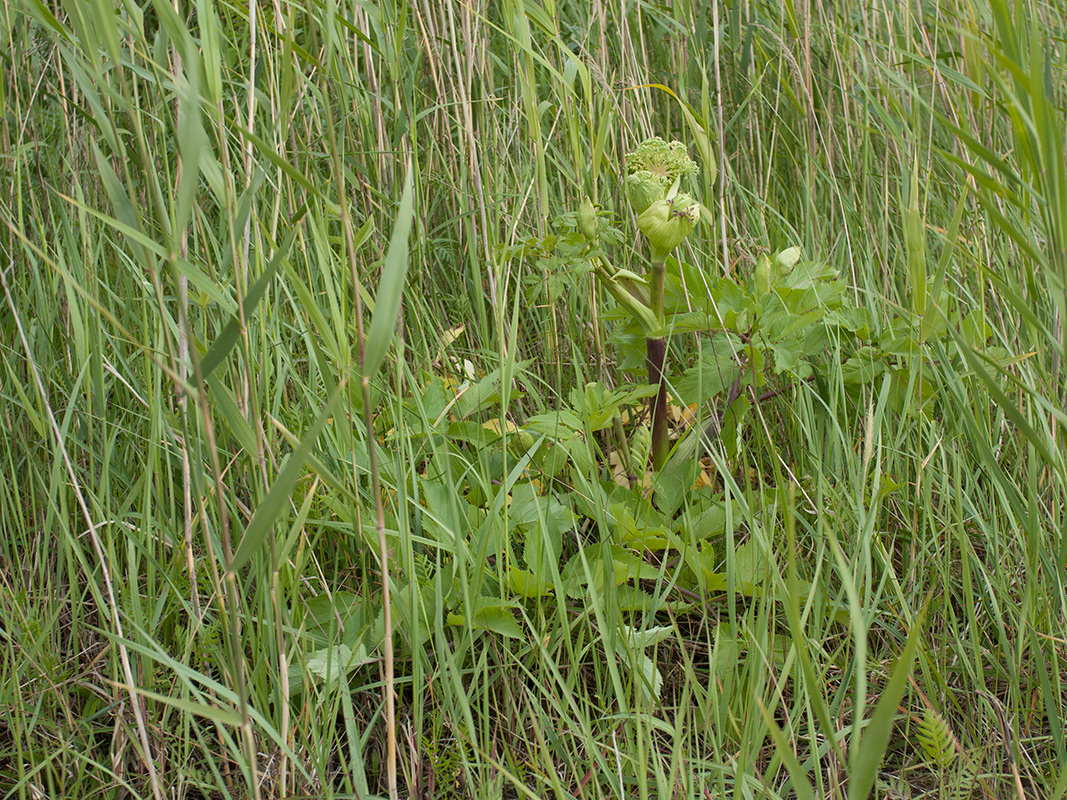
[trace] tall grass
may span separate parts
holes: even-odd
[[[302,0],[136,2],[14,0],[1,8],[0,321],[0,708],[0,787],[8,797],[640,797],[1062,797],[1067,792],[1065,432],[1067,428],[1067,180],[1064,161],[1065,11],[1062,3],[819,4],[306,2]],[[834,365],[820,384],[799,384],[756,406],[735,458],[712,453],[726,518],[714,551],[729,591],[682,592],[674,563],[647,558],[638,584],[652,604],[633,612],[626,591],[570,596],[557,558],[549,571],[553,591],[525,600],[507,592],[521,533],[538,530],[591,576],[618,528],[591,436],[573,491],[578,507],[528,489],[534,455],[508,444],[529,417],[559,409],[573,387],[633,382],[611,341],[610,297],[538,253],[556,218],[588,196],[633,231],[620,188],[623,155],[652,133],[689,141],[705,172],[696,193],[715,219],[688,239],[686,258],[710,275],[748,273],[760,251],[796,245],[847,274],[851,298],[871,314],[873,339],[891,340],[895,318],[918,322],[921,355],[855,393]],[[641,250],[629,242],[611,252],[616,266],[641,272]],[[675,335],[676,359],[691,358],[702,343]],[[410,213],[410,247],[393,235]]]

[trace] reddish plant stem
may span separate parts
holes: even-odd
[[[666,354],[666,339],[646,339],[647,366],[650,385],[658,386],[658,392],[652,403],[652,425],[651,432],[653,469],[658,472],[666,463],[670,448],[667,413],[667,390],[664,372],[664,366]]]
[[[670,448],[667,418],[667,395],[664,373],[667,345],[666,338],[647,338],[646,343],[647,365],[650,384],[658,387],[657,395],[651,405],[652,428],[651,433],[653,468],[655,472],[660,471],[666,463]],[[650,273],[650,296],[651,308],[662,328],[665,320],[664,302],[665,263],[661,261],[652,261]]]

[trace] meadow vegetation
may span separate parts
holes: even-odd
[[[9,0],[0,6],[0,790],[2,798],[691,798],[1063,798],[1067,792],[1067,162],[1067,8],[1061,0],[823,3],[751,0],[608,3],[306,0]],[[654,136],[688,159],[634,204],[627,175],[655,175],[639,148]],[[657,246],[653,226],[686,222]]]

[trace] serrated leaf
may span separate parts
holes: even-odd
[[[746,396],[742,395],[734,400],[724,416],[721,428],[720,439],[729,460],[733,461],[744,446],[741,434],[745,420],[751,407],[751,403]]]
[[[928,708],[919,722],[916,737],[928,759],[943,770],[951,767],[956,760],[957,754],[954,744],[954,738],[948,724],[940,714]]]
[[[602,547],[594,551],[589,550],[577,553],[569,559],[561,573],[561,577],[569,597],[577,599],[584,597],[591,591],[602,593],[608,588],[607,583],[608,568],[604,561],[605,551]],[[610,567],[613,581],[610,587],[620,597],[623,590],[621,585],[632,580],[654,580],[659,576],[658,570],[630,551],[616,545],[612,545],[606,550],[612,562]],[[583,558],[588,562],[588,577],[583,563]]]
[[[724,393],[734,382],[740,372],[737,356],[736,344],[723,336],[718,336],[711,343],[705,345],[701,358],[693,367],[689,368],[677,382],[675,388],[678,394],[686,404],[702,404],[712,397]]]
[[[559,411],[536,415],[528,418],[523,428],[528,431],[546,435],[558,441],[572,438],[580,431],[584,431],[584,423],[578,415],[566,408]]]
[[[822,281],[831,281],[836,279],[839,273],[835,268],[823,262],[817,261],[802,261],[795,264],[788,274],[781,278],[780,286],[784,288],[797,289],[804,289],[809,288]]]
[[[472,616],[473,629],[478,630],[487,630],[508,638],[524,639],[522,631],[509,605],[505,602],[480,599],[477,603],[477,609]],[[462,614],[449,614],[448,619],[449,624],[460,626],[464,626],[466,621]]]
[[[639,629],[628,626],[622,626],[618,629],[621,635],[625,636],[634,649],[642,650],[659,643],[671,635],[673,628],[669,626],[658,626],[645,629]]]
[[[842,367],[842,379],[845,384],[868,384],[884,371],[885,366],[878,353],[872,347],[863,347],[850,356]]]
[[[598,431],[610,426],[623,408],[633,405],[655,394],[659,390],[655,385],[640,385],[632,387],[625,387],[609,392],[601,382],[593,382],[580,389],[576,388],[570,392],[570,402],[579,416],[583,419],[591,431]]]
[[[688,514],[682,517],[678,522],[675,529],[680,533],[688,533],[699,540],[703,540],[724,535],[727,527],[727,509],[725,503],[715,502],[691,519]],[[740,504],[735,501],[731,501],[735,518],[740,516]]]
[[[595,460],[588,443],[583,439],[578,436],[568,441],[561,444],[568,452],[571,460],[579,473],[588,476],[596,475],[597,471]]]
[[[799,339],[791,338],[772,344],[771,349],[774,362],[774,373],[779,374],[786,372],[794,372],[799,374],[801,366],[807,366],[802,363],[803,351],[803,344]],[[810,366],[806,371],[810,375]],[[800,375],[801,379],[807,375]]]
[[[626,503],[616,503],[611,506],[611,513],[619,543],[640,551],[650,550],[655,551],[671,547],[680,546],[662,515],[649,507],[643,510],[639,519]]]
[[[614,589],[614,603],[619,611],[628,613],[633,612],[641,612],[650,613],[655,605],[657,609],[662,609],[662,602],[655,602],[652,596],[639,587],[624,585]],[[672,601],[673,607],[677,610],[682,610],[682,605]]]
[[[352,655],[351,649],[347,645],[342,644],[318,650],[311,654],[306,663],[306,670],[328,684],[345,675],[348,662]]]
[[[530,571],[509,567],[507,575],[509,588],[517,594],[530,599],[551,594],[554,590],[553,584]]]

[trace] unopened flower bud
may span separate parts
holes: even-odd
[[[638,226],[649,242],[653,263],[662,263],[666,258],[685,238],[694,228],[699,217],[699,206],[688,194],[676,194],[673,198],[657,200],[647,207],[638,218]]]
[[[754,272],[754,288],[757,297],[761,297],[770,291],[772,279],[772,263],[769,257],[765,254],[761,254],[758,258]]]
[[[597,230],[596,211],[590,199],[586,196],[582,202],[578,211],[577,216],[578,227],[582,234],[590,241],[596,240]]]
[[[634,212],[640,216],[651,204],[664,198],[665,192],[663,181],[652,173],[647,171],[639,171],[625,178],[625,188],[628,200]]]
[[[801,247],[794,246],[782,251],[776,255],[775,259],[778,275],[782,277],[789,274],[799,260],[801,252]]]

